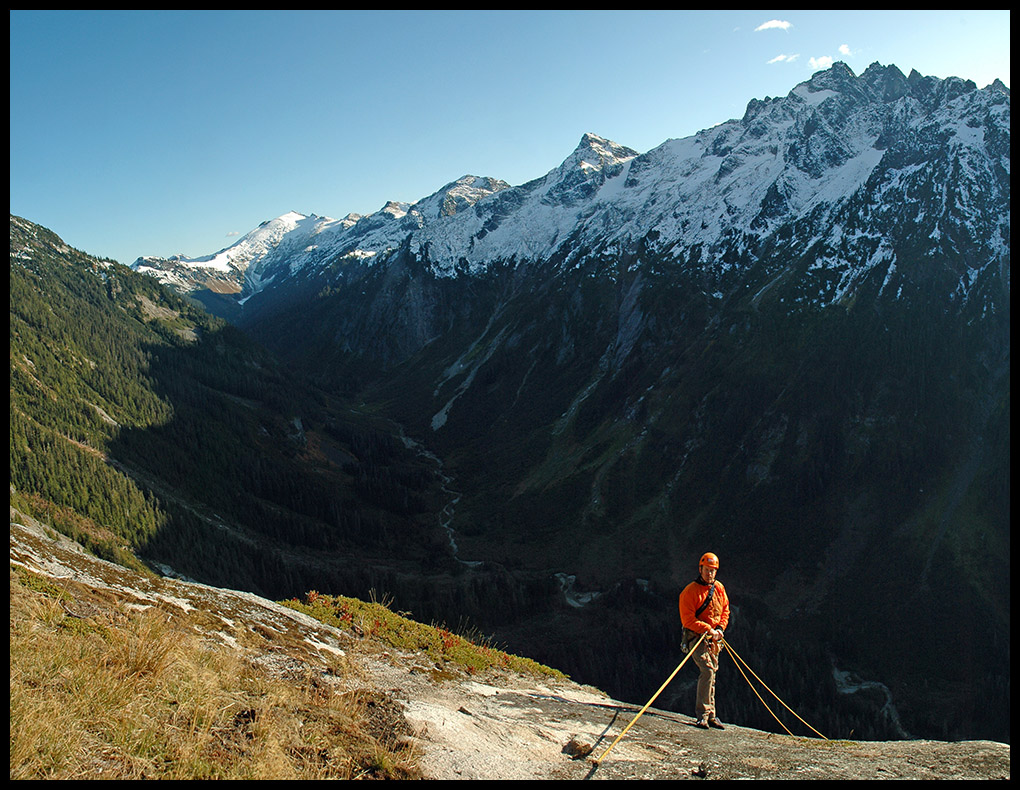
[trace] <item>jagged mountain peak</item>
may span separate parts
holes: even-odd
[[[563,164],[570,165],[583,162],[590,166],[600,168],[620,163],[638,155],[637,151],[590,132],[586,132],[571,155]]]
[[[995,93],[999,93],[1007,97],[1010,95],[1010,89],[997,78],[987,87]]]
[[[380,210],[379,212],[398,219],[405,216],[410,206],[408,203],[399,201],[388,201]]]
[[[543,196],[541,200],[544,205],[571,208],[594,197],[605,182],[621,173],[625,163],[638,156],[638,152],[592,133],[585,133],[578,145],[559,167],[549,173],[542,181]]]
[[[562,162],[560,166],[549,173],[543,180],[546,186],[555,193],[559,189],[563,189],[559,185],[565,180],[575,183],[579,176],[586,181],[596,179],[602,184],[606,177],[610,177],[619,173],[622,165],[640,154],[637,151],[592,133],[585,133],[572,153]]]
[[[792,100],[798,98],[812,105],[818,104],[822,99],[834,94],[855,102],[863,103],[882,102],[892,102],[910,93],[910,82],[895,65],[884,66],[877,62],[873,63],[858,77],[847,64],[841,61],[835,63],[828,69],[817,72],[808,80],[795,87],[788,95]]]
[[[859,80],[868,86],[874,96],[884,102],[894,101],[909,93],[910,87],[908,80],[894,64],[884,67],[876,62],[869,66],[861,76]]]
[[[467,174],[452,182],[448,183],[431,195],[413,204],[413,209],[429,219],[452,216],[473,206],[480,200],[511,187],[507,182],[491,177]]]
[[[827,69],[815,73],[806,83],[816,90],[828,89],[835,90],[843,90],[851,87],[856,83],[857,77],[851,68],[844,61],[837,61]]]
[[[792,99],[798,98],[814,106],[834,94],[859,103],[889,104],[908,96],[923,102],[929,108],[937,106],[978,89],[974,81],[951,76],[943,79],[922,75],[912,68],[908,77],[894,64],[886,65],[874,62],[858,77],[846,63],[836,62],[828,69],[817,72],[808,80],[794,87],[787,96]],[[999,81],[999,88],[1007,90]]]

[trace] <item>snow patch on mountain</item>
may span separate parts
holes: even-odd
[[[695,246],[709,252],[725,242],[746,248],[782,226],[818,212],[834,223],[841,207],[865,188],[891,202],[885,211],[915,201],[916,179],[931,178],[932,154],[900,150],[906,140],[947,144],[960,175],[955,193],[941,206],[959,219],[1000,223],[989,242],[990,258],[1008,248],[1008,219],[981,217],[982,208],[967,203],[967,196],[995,177],[992,167],[1009,174],[1009,92],[1000,82],[978,92],[973,84],[954,78],[940,80],[873,64],[859,77],[839,62],[796,87],[784,98],[752,99],[744,115],[684,139],[672,139],[643,154],[589,132],[562,164],[542,177],[515,187],[492,177],[464,176],[413,204],[391,202],[369,216],[351,214],[341,220],[292,212],[267,222],[224,250],[203,258],[139,259],[134,266],[180,284],[199,269],[242,278],[244,299],[285,278],[331,266],[341,277],[346,265],[373,265],[404,244],[439,276],[482,272],[495,261],[522,262],[550,259],[565,243],[577,250],[625,249],[643,239],[657,252],[673,254],[679,261]],[[864,268],[889,260],[871,248]],[[987,139],[1004,128],[1005,142]],[[988,154],[993,145],[1000,146],[997,161]],[[835,250],[837,238],[830,237],[826,243]],[[949,233],[940,225],[934,233]]]

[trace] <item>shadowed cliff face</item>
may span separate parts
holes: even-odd
[[[10,550],[12,573],[46,581],[65,598],[61,615],[82,634],[92,628],[144,617],[148,610],[161,612],[169,640],[178,629],[200,635],[207,651],[230,651],[279,679],[302,687],[313,681],[321,698],[356,691],[370,701],[366,731],[404,756],[407,775],[433,779],[808,778],[828,779],[913,778],[1010,779],[1009,746],[990,742],[941,743],[928,741],[865,743],[780,736],[732,725],[722,732],[697,730],[690,718],[651,707],[606,756],[606,750],[636,714],[637,706],[619,703],[597,689],[566,681],[492,670],[480,675],[436,664],[421,653],[397,650],[321,623],[294,610],[250,594],[172,580],[146,577],[90,556],[70,540],[50,537],[44,529],[12,510]],[[235,748],[256,750],[265,734],[247,725],[260,719],[257,709],[234,719],[245,732]],[[318,745],[319,760],[329,761],[330,742]],[[36,592],[48,589],[46,583],[32,583]],[[68,722],[68,731],[77,731],[77,722]]]

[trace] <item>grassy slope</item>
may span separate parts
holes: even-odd
[[[392,647],[419,652],[434,660],[437,673],[503,671],[563,677],[558,672],[446,630],[414,622],[379,603],[309,594],[304,600],[285,603],[359,637],[345,656],[335,655],[317,672],[273,672],[271,658],[288,655],[276,631],[268,643],[259,632],[259,623],[239,622],[234,631],[235,646],[200,636],[210,613],[161,606],[142,610],[110,595],[68,580],[59,584],[12,564],[10,575],[10,777],[17,779],[279,779],[421,778],[416,753],[405,738],[406,727],[388,699],[363,682],[355,653]],[[216,617],[230,619],[231,612],[215,612]]]

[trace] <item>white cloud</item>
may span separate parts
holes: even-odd
[[[851,56],[853,54],[851,48],[846,44],[841,44],[838,49],[841,55],[847,56]]]
[[[792,26],[789,21],[773,19],[766,22],[758,26],[755,30],[755,32],[770,29],[778,29],[787,30]]]
[[[818,70],[822,70],[830,68],[834,62],[832,56],[823,56],[818,58],[812,57],[809,60],[809,64],[812,69]]]
[[[231,231],[233,232],[229,232],[225,235],[228,237],[232,237],[241,235],[240,233],[236,231]]]
[[[792,62],[796,60],[799,56],[799,54],[788,55],[786,54],[780,54],[766,62],[770,64],[785,62]]]

